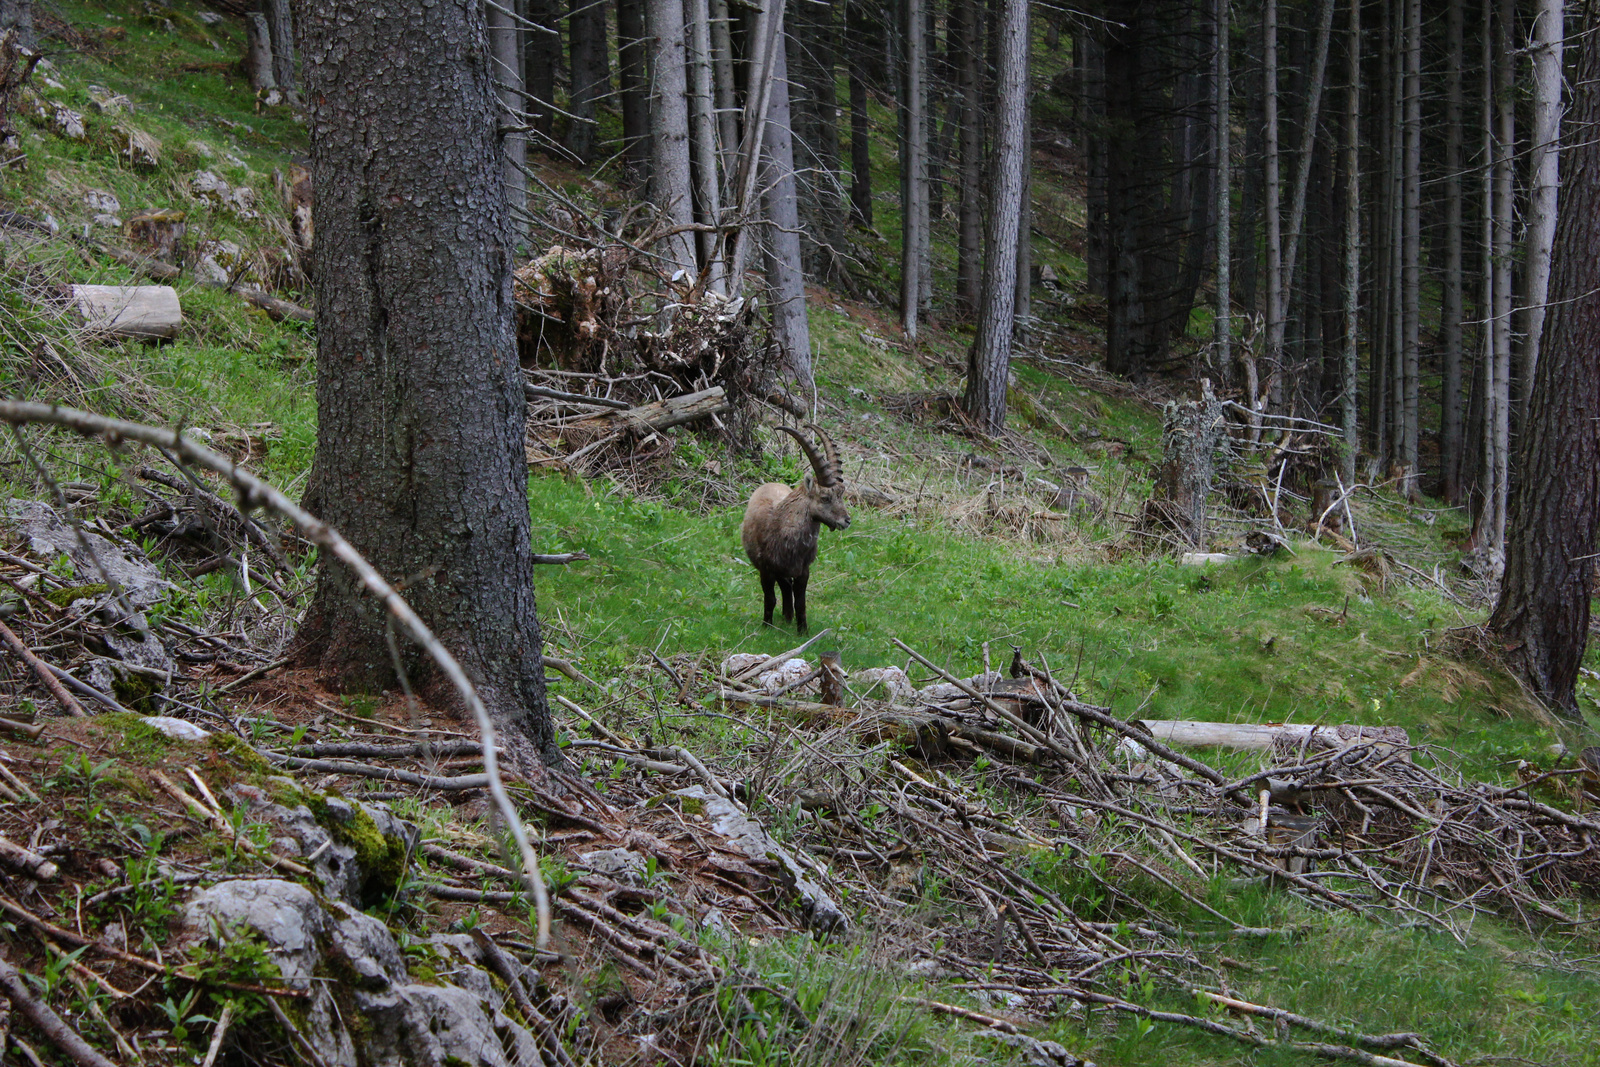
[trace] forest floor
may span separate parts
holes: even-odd
[[[743,501],[754,484],[802,476],[806,460],[763,427],[753,452],[681,427],[647,461],[578,474],[537,467],[529,480],[535,551],[590,557],[538,573],[557,718],[577,787],[515,786],[556,902],[554,953],[533,948],[531,908],[475,776],[481,765],[471,726],[395,693],[341,695],[280,664],[313,579],[314,555],[295,544],[249,588],[213,560],[229,514],[138,469],[163,460],[40,429],[0,441],[0,496],[51,501],[170,583],[144,610],[176,664],[160,688],[125,670],[105,694],[127,710],[68,719],[18,657],[0,659],[0,716],[45,728],[0,734],[2,954],[73,1030],[120,1063],[298,1063],[306,1017],[282,967],[249,938],[209,938],[187,917],[195,894],[235,880],[283,875],[328,889],[327,859],[304,836],[335,842],[367,872],[350,899],[394,933],[408,982],[444,982],[453,965],[436,933],[484,936],[518,965],[494,981],[501,1007],[544,1041],[546,1059],[638,1064],[1062,1063],[1600,1064],[1594,784],[1570,756],[1585,735],[1539,711],[1477,645],[1485,589],[1461,568],[1462,514],[1375,488],[1352,495],[1344,544],[1308,539],[1306,486],[1274,486],[1260,459],[1240,452],[1222,476],[1211,547],[1232,560],[1195,566],[1130,532],[1160,459],[1162,404],[1187,392],[1182,382],[1134,388],[1100,371],[1094,302],[1082,293],[1081,196],[1044,102],[1035,158],[1036,252],[1060,282],[1034,288],[1040,321],[1015,367],[1007,435],[975,439],[952,413],[970,334],[940,307],[918,346],[904,345],[889,306],[899,233],[894,197],[879,198],[876,231],[854,231],[849,285],[811,291],[820,420],[840,443],[854,522],[824,537],[808,600],[817,641],[776,677],[749,668],[802,643],[789,629],[760,626],[760,589],[738,545]],[[283,268],[285,186],[306,134],[290,109],[259,107],[240,77],[237,25],[131,2],[49,4],[36,108],[19,121],[26,161],[0,178],[0,391],[160,425],[180,425],[294,496],[315,450],[314,339],[307,324],[271,319],[193,261],[264,286]],[[121,244],[119,217],[151,207],[185,210],[191,263],[176,283],[184,326],[162,344],[94,339],[68,321],[64,286],[142,281],[95,246]],[[0,522],[0,618],[45,659],[78,674],[116,637],[91,611],[106,595],[85,564],[15,533]],[[1162,749],[1132,721],[1399,727],[1407,741],[1285,742],[1266,750]],[[338,798],[380,805],[418,830],[396,861],[361,819],[335,827]],[[602,207],[621,198],[606,179],[549,166],[551,186]],[[811,672],[819,652],[837,653],[849,678],[841,705],[823,704]],[[67,1062],[17,1009],[0,1027],[46,1062]],[[935,237],[937,291],[948,292],[954,252],[946,220]],[[263,800],[310,811],[317,826],[288,833]],[[152,727],[151,713],[190,721],[208,733],[186,741]],[[876,187],[897,189],[891,152],[875,144]],[[1270,556],[1249,551],[1245,537],[1268,530],[1288,543]],[[82,139],[61,134],[59,107],[82,118]],[[129,160],[130,140],[157,142],[154,159]],[[1592,715],[1600,690],[1587,674],[1579,697]],[[1063,58],[1040,52],[1041,87]],[[201,171],[230,193],[197,194]]]

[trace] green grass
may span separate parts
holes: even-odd
[[[1128,716],[1261,722],[1353,722],[1404,726],[1417,741],[1452,745],[1478,773],[1492,773],[1519,755],[1537,756],[1548,739],[1505,711],[1520,706],[1514,689],[1500,677],[1451,660],[1436,652],[1445,629],[1473,619],[1435,592],[1404,586],[1382,594],[1328,550],[1301,546],[1296,555],[1195,568],[1166,559],[1058,563],[1012,541],[951,536],[938,517],[893,519],[859,507],[847,532],[824,532],[807,599],[812,629],[833,628],[825,643],[841,650],[847,670],[906,661],[890,644],[896,636],[959,675],[981,671],[982,644],[1003,664],[1012,643],[1045,660],[1084,694]],[[538,575],[541,612],[577,643],[574,650],[616,672],[649,647],[663,654],[745,651],[776,652],[798,643],[792,627],[762,627],[760,586],[738,543],[741,509],[732,505],[701,515],[552,476],[530,480],[536,546],[542,551],[586,550],[593,560]],[[792,459],[750,476],[792,480],[798,473]]]

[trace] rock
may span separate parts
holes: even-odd
[[[121,205],[119,199],[113,194],[108,191],[97,189],[90,189],[85,192],[83,199],[86,206],[92,213],[115,214],[121,211]]]
[[[144,609],[164,598],[173,587],[152,564],[145,560],[132,558],[127,552],[99,534],[86,530],[78,532],[61,520],[50,506],[42,502],[12,499],[4,506],[3,515],[28,541],[31,552],[50,561],[63,554],[70,558],[77,579],[87,584],[104,582],[101,567],[121,586],[132,608]]]
[[[128,97],[97,85],[89,85],[87,89],[92,108],[100,114],[114,115],[133,110],[133,106]]]
[[[215,943],[244,936],[258,937],[279,975],[260,975],[262,979],[280,978],[286,986],[311,992],[309,998],[298,1002],[303,1032],[327,1067],[503,1067],[544,1062],[533,1034],[504,1012],[503,996],[481,964],[481,954],[469,937],[438,936],[428,942],[447,967],[438,968],[451,984],[422,984],[407,973],[403,954],[386,924],[339,901],[322,902],[306,887],[274,878],[224,882],[193,894],[185,910],[185,924],[195,936]],[[235,1037],[243,1053],[251,1052],[252,1036],[247,1030]]]
[[[61,105],[55,104],[50,116],[50,125],[58,135],[70,140],[81,142],[87,140],[87,132],[83,114]]]
[[[203,284],[227,286],[249,273],[242,249],[234,242],[223,240],[208,240],[203,242],[197,252],[197,259],[191,264],[191,272],[194,280]]]
[[[123,224],[122,219],[115,215],[104,213],[99,213],[92,216],[91,222],[97,227],[115,229],[121,229]]]
[[[730,677],[735,677],[740,673],[765,661],[768,657],[760,654],[744,653],[736,653],[727,657],[720,666],[721,673]]]
[[[210,732],[188,721],[166,716],[147,716],[141,718],[141,722],[167,736],[175,739],[194,742],[203,740],[210,736]]]
[[[812,667],[805,659],[797,657],[785,661],[777,666],[761,673],[756,681],[767,693],[776,693],[792,686],[811,672]]]
[[[1096,1067],[1092,1062],[1078,1057],[1057,1042],[1037,1039],[1023,1033],[1011,1033],[994,1029],[977,1031],[974,1036],[993,1040],[1017,1050],[1021,1055],[1021,1062],[1031,1067]]]
[[[951,683],[935,683],[916,691],[919,699],[934,703],[967,697],[965,690]],[[997,670],[963,679],[966,685],[981,693],[987,693],[996,685],[1003,681],[1003,675]]]
[[[274,790],[240,783],[229,787],[225,794],[235,805],[244,807],[253,820],[270,826],[274,834],[294,839],[302,857],[317,857],[309,863],[326,894],[358,907],[369,906],[391,896],[401,880],[407,856],[414,850],[419,831],[414,826],[398,818],[382,804],[353,802],[339,797],[305,793],[289,778],[277,778],[268,783]],[[273,800],[273,793],[281,799],[303,801],[292,806]]]
[[[809,877],[792,854],[774,840],[756,820],[730,800],[708,793],[703,786],[696,786],[676,791],[674,795],[701,803],[705,814],[713,829],[754,862],[777,866],[782,873],[781,880],[799,896],[806,923],[817,931],[845,933],[849,926],[848,918],[822,887]]]
[[[648,868],[646,859],[637,853],[624,848],[602,849],[581,854],[578,858],[579,863],[594,873],[604,875],[620,883],[630,885],[642,885]]]
[[[118,126],[118,132],[127,142],[120,152],[121,157],[136,168],[147,170],[156,168],[160,164],[161,143],[156,137],[144,131],[128,126]]]
[[[916,691],[905,671],[898,667],[891,666],[883,668],[872,668],[855,673],[852,677],[857,692],[866,693],[871,686],[882,685],[891,703],[907,703],[911,701]]]

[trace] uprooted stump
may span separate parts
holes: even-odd
[[[1225,437],[1224,405],[1213,395],[1209,380],[1203,380],[1199,400],[1167,403],[1164,414],[1163,455],[1152,497],[1144,506],[1134,531],[1164,539],[1174,535],[1186,547],[1203,548],[1206,538],[1206,504],[1216,472],[1215,456]]]

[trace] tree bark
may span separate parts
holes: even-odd
[[[927,214],[926,37],[923,0],[901,0],[904,17],[905,58],[902,88],[902,122],[903,136],[900,158],[902,173],[902,235],[900,313],[902,326],[909,342],[917,341],[919,313],[923,303],[921,295],[923,245],[929,220]]]
[[[981,185],[983,134],[980,67],[983,37],[980,10],[976,0],[958,0],[959,36],[952,27],[952,47],[960,46],[958,77],[962,103],[959,142],[959,189],[956,299],[958,311],[968,318],[977,314],[981,290],[982,227],[983,222]]]
[[[1445,267],[1441,278],[1441,318],[1440,333],[1443,367],[1441,390],[1441,491],[1446,504],[1457,505],[1462,501],[1462,461],[1463,439],[1462,413],[1463,277],[1463,134],[1464,0],[1447,0],[1447,50],[1445,103],[1444,192]]]
[[[809,331],[807,315],[790,119],[789,86],[784,38],[780,33],[771,56],[771,94],[762,149],[762,198],[768,229],[764,258],[773,323],[773,336],[794,380],[808,393],[813,385]]]
[[[607,46],[606,0],[571,0],[569,19],[569,34],[571,89],[568,108],[571,118],[566,141],[566,149],[586,165],[595,161],[598,148],[597,113],[599,103],[610,90],[609,62]]]
[[[619,90],[623,124],[623,161],[628,180],[635,189],[647,189],[652,151],[650,121],[650,92],[648,70],[648,35],[645,12],[645,0],[617,0]]]
[[[650,96],[651,138],[650,200],[662,222],[674,227],[692,225],[695,220],[692,188],[684,10],[682,0],[647,0],[646,12],[650,39],[650,63],[652,91]],[[655,250],[666,260],[660,266],[669,276],[681,269],[691,283],[697,275],[694,238],[687,230],[664,239]]]
[[[1573,80],[1573,131],[1565,162],[1553,256],[1552,300],[1544,321],[1545,334],[1518,454],[1519,483],[1512,506],[1504,576],[1497,604],[1489,624],[1514,670],[1545,703],[1581,723],[1574,687],[1586,645],[1594,585],[1593,556],[1600,513],[1600,255],[1600,98],[1600,50],[1595,41],[1594,5],[1584,4],[1577,75]]]
[[[10,29],[16,32],[18,45],[31,50],[37,49],[37,37],[34,26],[32,0],[0,0],[0,33]]]
[[[294,41],[294,23],[290,0],[262,0],[261,11],[266,16],[271,46],[274,82],[280,90],[293,95],[297,87],[296,56]]]
[[[1531,55],[1533,92],[1526,250],[1525,331],[1520,372],[1523,386],[1522,399],[1527,399],[1540,355],[1542,330],[1549,287],[1558,194],[1564,18],[1564,0],[1538,0],[1529,46]]]
[[[1284,290],[1281,202],[1277,0],[1264,0],[1263,11],[1264,206],[1266,218],[1266,341],[1264,356],[1273,396],[1282,396],[1282,347],[1286,302]],[[1259,423],[1253,419],[1248,433],[1252,442],[1259,439]],[[1252,410],[1259,410],[1263,398],[1253,392],[1248,401]]]
[[[1026,79],[1028,51],[1027,0],[1001,0],[995,29],[997,58],[994,121],[994,156],[985,233],[985,268],[977,332],[969,357],[964,409],[982,432],[993,434],[1003,430],[1015,314],[1017,248],[1024,182]]]
[[[384,574],[410,580],[406,599],[466,668],[524,772],[560,759],[546,703],[540,631],[535,602],[523,439],[526,408],[513,328],[510,259],[512,231],[506,207],[496,101],[481,5],[394,0],[377,8],[362,0],[312,0],[299,9],[306,67],[316,227],[318,445],[306,500]],[[374,692],[396,685],[383,614],[345,569],[326,564],[301,634],[300,660],[342,688]],[[434,672],[415,648],[400,650],[411,682],[428,687]]]
[[[524,106],[534,133],[533,144],[548,147],[555,145],[553,134],[554,129],[556,72],[560,65],[561,39],[559,31],[561,6],[559,0],[527,0],[526,11],[531,26],[527,29],[524,58],[524,89],[526,94]]]
[[[252,90],[258,92],[275,88],[276,84],[273,71],[271,33],[266,15],[260,12],[250,12],[244,16],[246,35],[245,67],[248,84]]]
[[[721,225],[720,166],[714,105],[714,77],[708,0],[686,0],[686,39],[691,77],[689,104],[691,135],[691,157],[695,198],[695,220],[703,225],[717,226]],[[725,293],[724,270],[717,232],[702,232],[697,235],[699,260],[706,275],[708,289],[718,293]]]
[[[1495,207],[1493,248],[1495,361],[1492,432],[1495,493],[1493,500],[1491,535],[1487,546],[1494,571],[1498,572],[1503,564],[1504,540],[1507,528],[1510,472],[1513,326],[1514,185],[1515,125],[1515,0],[1501,0],[1496,33],[1498,52],[1495,62],[1495,117],[1496,133],[1494,171]]]
[[[1397,457],[1406,472],[1398,489],[1403,497],[1412,498],[1418,493],[1419,469],[1421,269],[1421,204],[1422,98],[1421,94],[1422,28],[1421,0],[1404,0],[1403,159],[1401,214],[1401,380]]]
[[[1226,383],[1231,380],[1232,339],[1231,244],[1231,122],[1230,67],[1231,49],[1230,0],[1214,0],[1215,56],[1214,101],[1214,135],[1216,210],[1216,288],[1214,341],[1216,353],[1213,363]]]
[[[485,4],[492,60],[491,70],[501,104],[500,120],[507,125],[521,125],[524,106],[523,64],[521,19],[513,8],[506,7],[512,0]],[[503,135],[506,200],[514,229],[519,235],[520,244],[526,232],[527,187],[525,174],[527,138],[524,132],[509,132]]]
[[[874,28],[872,17],[863,0],[851,0],[846,9],[847,48],[850,56],[848,79],[849,102],[851,118],[851,159],[852,173],[850,190],[851,218],[856,224],[870,228],[873,224],[871,159],[870,150],[871,124],[869,109],[869,66],[873,52]]]
[[[1344,439],[1343,476],[1346,487],[1355,485],[1356,465],[1360,444],[1358,427],[1359,357],[1360,259],[1361,224],[1360,179],[1361,6],[1362,0],[1350,0],[1349,31],[1345,124],[1344,311],[1341,388],[1341,423]]]

